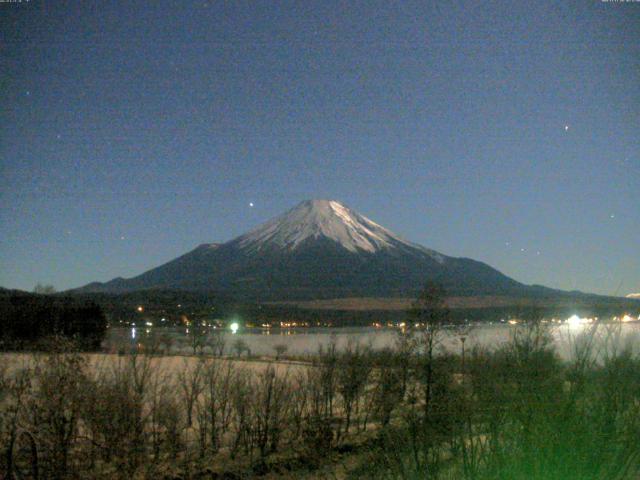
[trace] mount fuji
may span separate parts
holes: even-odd
[[[543,287],[523,285],[484,263],[470,259],[451,257],[406,240],[335,200],[309,200],[301,203],[289,211],[226,243],[203,244],[182,256],[130,279],[117,278],[105,283],[92,283],[75,291],[117,293],[151,289],[167,289],[216,292],[260,300],[322,299],[360,296],[395,297],[413,296],[428,279],[441,283],[450,294],[459,296],[529,294],[553,291]]]

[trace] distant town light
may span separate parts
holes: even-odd
[[[151,321],[147,321],[146,324],[146,326],[150,326],[149,327],[153,326],[153,323]]]
[[[582,318],[575,314],[573,315],[567,319],[566,323],[570,326],[578,326],[580,325],[593,323],[593,318]]]
[[[131,330],[131,338],[134,339],[136,338],[136,329],[134,326]]]
[[[230,327],[229,327],[232,333],[232,334],[236,334],[239,328],[239,324],[236,322],[234,322],[230,324]]]
[[[573,315],[567,319],[567,323],[570,325],[575,326],[573,325],[578,325],[581,323],[581,319],[576,315],[575,314]]]
[[[137,309],[138,312],[143,312],[144,310],[143,306],[138,306]]]

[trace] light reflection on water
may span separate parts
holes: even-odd
[[[289,355],[303,355],[316,353],[321,346],[325,347],[334,341],[338,349],[342,349],[349,343],[356,343],[376,349],[380,349],[394,346],[398,337],[398,330],[389,328],[357,327],[333,328],[267,329],[240,330],[236,333],[225,332],[226,352],[232,354],[233,344],[238,339],[243,340],[254,355],[273,355],[275,346],[285,344]],[[616,322],[596,324],[581,323],[575,324],[548,325],[558,352],[564,358],[570,358],[575,350],[584,340],[586,334],[594,331],[596,348],[600,350],[630,346],[636,353],[640,352],[640,321],[626,323]],[[133,341],[139,342],[154,335],[170,335],[172,342],[171,353],[190,353],[192,349],[189,338],[184,328],[158,328],[134,334],[135,328],[116,327],[109,330],[105,344],[106,348],[115,351],[118,347],[131,345]],[[465,336],[465,348],[467,352],[475,346],[496,348],[508,341],[521,326],[498,323],[475,326]],[[450,331],[442,335],[442,347],[451,351],[459,351],[461,344],[459,336]],[[209,353],[207,346],[204,351]]]

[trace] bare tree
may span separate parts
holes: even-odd
[[[110,369],[99,369],[97,376],[89,381],[84,390],[85,401],[83,412],[83,425],[91,439],[92,444],[98,446],[104,462],[112,463],[121,477],[132,476],[143,462],[146,444],[145,440],[150,427],[150,420],[154,418],[154,408],[148,409],[151,389],[158,371],[152,366],[151,357],[134,352],[130,355],[119,358],[117,363]]]
[[[241,338],[237,338],[234,342],[233,344],[233,348],[236,353],[238,357],[241,357],[242,353],[249,350],[247,343]]]
[[[209,337],[209,345],[211,348],[214,355],[218,357],[223,357],[224,353],[226,342],[225,334],[216,329]]]
[[[230,450],[231,458],[235,458],[241,447],[247,456],[252,449],[253,445],[252,426],[252,414],[253,416],[252,400],[254,396],[254,386],[251,380],[251,373],[244,369],[237,371],[231,390],[231,396],[233,408],[233,420],[231,424],[233,431],[233,439]]]
[[[253,399],[255,418],[252,430],[254,433],[262,462],[267,454],[276,451],[279,443],[282,431],[286,423],[285,419],[288,414],[290,386],[287,376],[279,377],[271,364],[266,370],[260,373],[255,387]]]
[[[188,359],[184,359],[182,369],[178,374],[178,381],[185,407],[187,419],[187,426],[191,428],[193,421],[193,411],[195,403],[198,397],[202,392],[204,388],[203,381],[204,372],[206,368],[205,363],[202,359],[198,359],[195,364]]]
[[[285,354],[288,350],[288,346],[285,344],[278,344],[273,347],[276,354],[276,360],[279,360],[281,356]]]
[[[24,408],[31,390],[31,377],[33,373],[29,368],[22,368],[9,375],[6,366],[0,367],[0,403],[3,407],[0,411],[0,444],[3,444],[2,453],[5,460],[4,470],[6,474],[6,478],[13,478],[14,472],[14,447],[20,434],[20,419],[24,414]]]
[[[426,416],[429,412],[433,379],[434,356],[442,338],[443,330],[450,318],[448,308],[445,303],[446,293],[443,286],[429,281],[413,303],[409,313],[409,319],[417,325],[418,333],[417,344],[423,359],[421,377],[425,389],[424,394],[424,410]]]
[[[51,344],[52,350],[38,359],[34,370],[34,383],[36,387],[27,404],[29,420],[33,430],[37,432],[41,452],[48,470],[53,478],[61,478],[68,472],[70,456],[73,449],[79,424],[80,412],[83,401],[83,388],[86,375],[86,363],[84,357],[74,352],[69,342],[60,339],[55,344]]]
[[[204,388],[200,399],[197,403],[199,438],[202,453],[209,448],[215,454],[221,447],[222,437],[228,430],[232,412],[231,395],[235,377],[235,369],[232,362],[209,361],[204,365],[203,380]]]
[[[349,342],[339,357],[337,373],[337,390],[341,397],[345,418],[345,425],[344,430],[346,434],[349,431],[353,410],[358,407],[360,397],[369,379],[369,375],[371,371],[371,360],[369,354],[369,350],[351,342]]]
[[[435,477],[440,465],[441,456],[438,447],[443,426],[443,421],[447,418],[440,411],[449,402],[446,395],[448,376],[444,369],[438,369],[436,363],[436,351],[440,344],[445,327],[449,322],[449,311],[445,302],[446,294],[444,288],[436,283],[428,282],[413,303],[408,313],[409,328],[415,328],[417,357],[415,370],[416,382],[410,388],[417,389],[410,394],[410,403],[412,407],[405,412],[404,420],[408,428],[414,470],[423,473],[426,478]],[[422,409],[419,408],[420,396],[422,401]],[[440,363],[441,367],[447,365]]]
[[[171,353],[172,348],[174,344],[174,340],[170,333],[164,333],[159,336],[158,341],[160,347],[162,351],[163,355],[167,355]]]
[[[375,369],[373,373],[373,383],[371,395],[371,406],[370,410],[376,414],[383,427],[389,425],[393,411],[402,403],[405,391],[406,376],[406,369],[404,369],[404,360],[399,353],[389,350],[384,350],[376,353],[375,357],[376,361]]]
[[[292,382],[290,409],[290,413],[292,424],[292,442],[300,437],[305,421],[306,421],[309,408],[309,387],[307,381],[307,377],[305,372],[298,372],[298,374],[293,377]]]
[[[189,330],[188,334],[189,342],[194,356],[199,353],[202,354],[204,348],[206,344],[207,336],[207,332],[206,327],[194,324]]]

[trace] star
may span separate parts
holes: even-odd
[[[564,128],[565,131],[568,131],[569,129],[569,125],[565,125]]]
[[[254,207],[254,203],[252,202],[250,202],[249,205],[249,207]]]
[[[612,219],[616,218],[615,217],[615,214],[611,214],[610,217]]]
[[[120,239],[121,240],[125,240],[125,236],[121,236]]]

